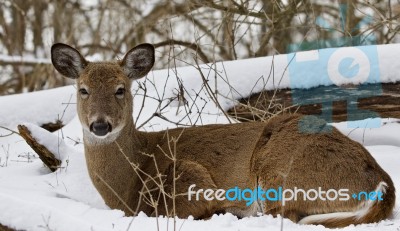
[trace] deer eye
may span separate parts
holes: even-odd
[[[125,93],[125,89],[123,88],[118,88],[115,94],[117,98],[122,99],[123,98]]]
[[[85,88],[81,88],[80,90],[79,88],[79,92],[82,98],[87,98],[89,94],[87,90]]]

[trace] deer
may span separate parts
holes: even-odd
[[[265,122],[256,122],[208,125],[169,129],[155,132],[147,132],[136,129],[133,117],[133,96],[131,92],[132,81],[145,77],[151,70],[155,62],[155,49],[153,45],[145,43],[136,46],[127,52],[121,61],[88,62],[74,47],[61,43],[55,43],[51,48],[51,61],[56,70],[65,77],[76,80],[77,89],[77,113],[82,126],[83,133],[84,153],[90,178],[98,192],[110,208],[124,211],[127,216],[136,215],[140,210],[149,216],[172,215],[182,218],[192,216],[196,219],[206,219],[216,213],[231,213],[239,217],[255,216],[259,213],[285,217],[296,223],[303,224],[320,224],[330,228],[347,226],[351,224],[371,223],[390,218],[395,204],[395,188],[390,177],[362,145],[352,140],[327,123],[318,119],[321,128],[329,128],[331,132],[318,132],[310,133],[302,132],[298,125],[304,115],[292,114],[276,116]],[[259,200],[248,206],[244,200],[205,200],[206,195],[196,192],[200,200],[188,199],[188,194],[193,195],[194,186],[198,189],[260,188],[264,189],[275,188],[307,190],[314,189],[347,189],[347,197],[335,200],[319,199],[304,200],[304,192],[295,200],[288,200],[283,205],[282,200]],[[381,200],[365,199],[355,200],[350,196],[360,192],[370,192]],[[327,191],[325,196],[334,195],[331,191]],[[173,158],[168,155],[168,150],[174,153]]]

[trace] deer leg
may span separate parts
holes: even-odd
[[[168,210],[168,215],[176,215],[181,218],[185,218],[191,215],[196,219],[202,219],[210,217],[218,209],[218,201],[214,200],[206,200],[204,197],[204,191],[197,193],[197,190],[204,189],[211,189],[215,190],[217,188],[208,171],[205,167],[195,162],[184,160],[178,160],[175,164],[171,163],[165,172],[166,178],[164,192],[170,195],[165,206],[160,206],[168,208],[163,208],[164,212]]]

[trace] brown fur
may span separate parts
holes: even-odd
[[[231,212],[239,216],[255,215],[260,209],[255,202],[248,208],[243,201],[189,201],[186,195],[179,195],[186,193],[190,184],[196,184],[196,189],[226,189],[237,186],[242,189],[260,186],[264,188],[275,188],[280,187],[309,189],[314,188],[333,189],[348,188],[350,192],[373,191],[382,180],[388,185],[383,201],[375,203],[366,215],[360,218],[333,219],[320,222],[328,227],[340,227],[352,224],[375,222],[388,218],[392,211],[395,200],[395,190],[391,179],[362,145],[351,140],[333,128],[332,132],[312,134],[301,133],[298,127],[300,115],[279,116],[266,123],[259,122],[224,125],[211,125],[187,128],[180,128],[157,132],[142,132],[135,129],[132,117],[132,96],[130,92],[131,80],[144,76],[154,63],[154,52],[149,44],[130,50],[121,63],[90,63],[84,60],[77,51],[67,45],[57,44],[52,47],[52,60],[57,70],[68,77],[77,79],[78,90],[85,86],[90,95],[86,98],[78,94],[78,114],[83,127],[85,152],[90,177],[109,207],[124,210],[128,216],[140,210],[150,215],[172,214],[172,199],[164,200],[159,188],[149,180],[149,176],[158,179],[157,170],[163,174],[164,189],[168,194],[173,192],[173,173],[179,176],[175,183],[177,196],[176,201],[176,212],[179,217],[186,217],[192,215],[196,218],[206,218],[217,212]],[[280,202],[264,202],[263,211],[268,214],[281,214],[296,222],[309,215],[339,212],[353,212],[359,209],[361,202],[351,199],[347,201],[289,201],[283,208]],[[104,139],[94,136],[90,129],[90,124],[95,120],[107,121],[114,128],[122,129]],[[156,210],[146,202],[141,191],[146,187],[158,204]],[[117,87],[122,85],[127,90],[123,98],[117,98],[115,94]],[[164,153],[176,153],[176,166]],[[171,146],[171,138],[179,139],[174,150]],[[135,168],[130,165],[139,166],[142,172]],[[327,125],[322,121],[322,127]]]

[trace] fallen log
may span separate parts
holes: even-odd
[[[19,134],[36,153],[37,153],[39,157],[43,162],[52,172],[56,171],[59,167],[61,163],[61,161],[56,158],[54,154],[50,151],[43,145],[38,142],[32,135],[28,128],[26,126],[22,125],[18,125]]]
[[[279,113],[291,113],[296,112],[307,115],[320,115],[323,113],[330,113],[334,122],[350,121],[371,117],[383,117],[400,118],[400,82],[394,83],[385,83],[362,85],[334,86],[323,86],[306,90],[302,89],[285,89],[266,91],[253,94],[246,98],[240,99],[237,105],[228,110],[229,115],[236,118],[241,121],[258,120],[267,119],[271,115]]]
[[[1,223],[0,225],[0,231],[14,231],[14,229],[12,229],[6,226],[3,226]]]

